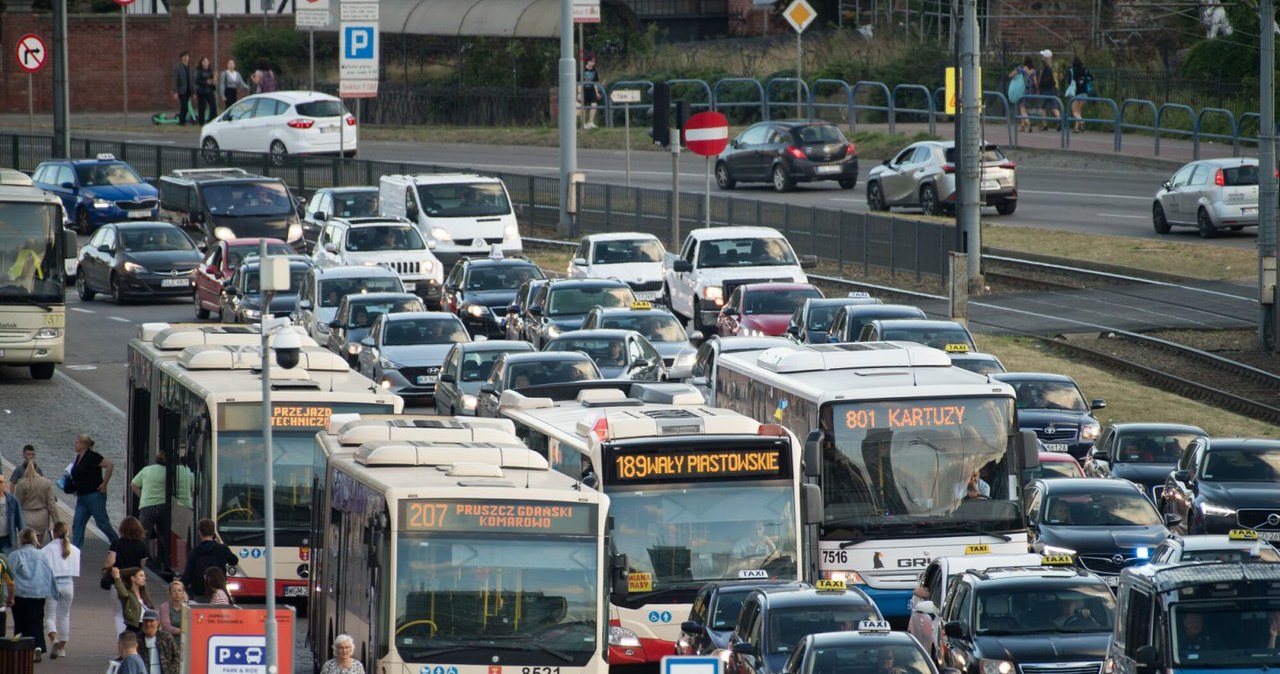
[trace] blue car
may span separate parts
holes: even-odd
[[[156,187],[146,182],[130,164],[116,159],[112,154],[100,154],[94,159],[68,160],[52,160],[41,163],[32,175],[35,185],[56,195],[61,199],[74,228],[81,234],[88,234],[103,224],[132,220],[156,220],[158,213],[159,192]]]

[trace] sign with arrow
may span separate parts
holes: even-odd
[[[41,70],[46,60],[47,53],[45,44],[40,36],[33,34],[28,34],[23,36],[17,41],[16,54],[18,65],[27,73],[33,74]]]

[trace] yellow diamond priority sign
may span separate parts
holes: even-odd
[[[811,5],[805,0],[795,0],[784,10],[783,15],[797,33],[802,33],[813,21],[817,17],[817,13]]]

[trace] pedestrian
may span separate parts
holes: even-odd
[[[590,129],[598,128],[594,122],[600,98],[599,93],[599,75],[596,69],[596,58],[594,54],[587,54],[585,58],[584,67],[582,75],[582,103],[583,129]]]
[[[173,79],[174,83],[174,97],[178,102],[178,110],[177,117],[179,125],[186,125],[189,102],[194,90],[192,73],[190,67],[190,55],[188,51],[182,51],[179,57],[179,64],[175,67]]]
[[[1068,71],[1068,90],[1067,97],[1071,99],[1071,117],[1073,124],[1073,131],[1077,133],[1084,131],[1084,124],[1082,113],[1085,102],[1078,97],[1094,96],[1093,74],[1084,66],[1080,57],[1076,55],[1073,59],[1072,64]]]
[[[19,539],[21,546],[9,555],[15,586],[15,598],[13,603],[14,623],[14,633],[33,638],[36,644],[36,662],[41,661],[42,655],[46,650],[43,622],[44,607],[47,599],[59,596],[52,569],[47,559],[37,546],[37,538],[34,530],[26,528],[21,531]]]
[[[75,445],[76,457],[71,467],[66,492],[77,496],[72,527],[72,544],[78,547],[83,547],[85,529],[91,516],[100,530],[113,543],[118,537],[110,523],[106,508],[106,497],[114,466],[112,462],[93,450],[95,442],[89,434],[82,433],[76,436]]]
[[[118,539],[111,544],[103,565],[104,572],[109,573],[114,570],[144,567],[148,557],[144,531],[138,519],[133,517],[126,517],[121,521]],[[123,605],[113,604],[113,614],[116,622],[117,632],[123,630],[126,622]]]
[[[1008,74],[1008,79],[1013,80],[1019,77],[1022,92],[1017,99],[1019,124],[1019,131],[1031,132],[1031,124],[1028,115],[1027,100],[1026,96],[1037,90],[1036,83],[1036,75],[1031,56],[1024,56],[1023,63]]]
[[[227,583],[225,572],[220,567],[211,567],[205,570],[204,579],[208,599],[207,603],[214,605],[231,605],[233,601]]]
[[[235,103],[239,96],[240,90],[248,88],[242,76],[236,69],[236,63],[235,59],[229,59],[226,64],[226,68],[219,74],[218,91],[222,97],[224,109]]]
[[[277,86],[276,77],[271,66],[266,58],[260,58],[257,64],[257,68],[251,76],[251,80],[254,93],[269,93],[277,90]]]
[[[210,519],[201,519],[196,526],[200,541],[192,549],[187,559],[187,563],[181,576],[181,580],[185,585],[190,596],[207,600],[208,596],[205,585],[205,571],[209,568],[215,567],[223,570],[227,567],[237,563],[237,559],[230,549],[218,539],[215,523]]]
[[[35,459],[36,450],[33,445],[28,444],[23,447],[22,454],[22,461],[16,465],[10,477],[10,482],[9,486],[11,490],[16,488],[17,482],[21,479],[24,474],[26,462]],[[41,476],[44,473],[40,472]]]
[[[130,482],[130,488],[138,498],[139,518],[146,539],[155,539],[156,545],[157,559],[164,561],[168,560],[166,543],[169,529],[165,494],[167,475],[164,452],[157,452],[152,464],[141,469]]]
[[[50,539],[52,525],[58,521],[57,499],[53,482],[43,476],[33,458],[24,464],[22,477],[14,486],[14,495],[19,502],[26,525],[36,531],[41,546]]]
[[[162,603],[159,610],[161,629],[178,638],[182,632],[182,621],[183,611],[188,603],[188,597],[185,586],[178,580],[174,580],[169,583],[168,590],[169,601]]]
[[[142,625],[141,637],[138,652],[147,667],[148,674],[180,674],[181,664],[181,654],[179,644],[172,635],[161,630],[159,615],[155,610],[144,610],[141,617]]]
[[[118,637],[118,657],[116,661],[120,663],[114,674],[148,674],[146,663],[140,656],[138,652],[138,636],[132,631],[122,631]]]
[[[0,494],[4,494],[0,501],[0,554],[9,552],[16,545],[18,534],[26,527],[20,503],[17,497],[6,488],[6,479],[0,474]]]
[[[111,570],[112,577],[117,596],[122,607],[125,627],[121,631],[127,630],[140,633],[143,612],[149,609],[154,610],[155,606],[147,591],[146,571],[139,567],[130,567],[123,569],[116,567]]]
[[[1042,65],[1037,75],[1038,92],[1040,96],[1051,97],[1042,100],[1044,107],[1043,117],[1053,117],[1056,121],[1060,116],[1059,104],[1057,99],[1059,92],[1057,88],[1056,79],[1052,62],[1053,52],[1047,48],[1038,53],[1042,59]],[[1050,124],[1042,119],[1041,130],[1048,130]]]
[[[66,657],[65,647],[69,639],[70,613],[74,595],[74,578],[80,576],[80,561],[81,551],[70,543],[69,536],[69,527],[65,521],[59,521],[54,525],[52,540],[41,549],[50,564],[58,591],[58,596],[46,600],[44,611],[45,630],[48,635],[48,644],[51,658]]]
[[[362,664],[353,658],[354,650],[354,643],[352,638],[345,634],[340,634],[334,639],[333,646],[335,657],[327,661],[320,670],[320,674],[366,674]]]
[[[209,57],[201,57],[194,71],[198,123],[203,125],[213,120],[217,115],[216,84],[215,76]]]
[[[7,617],[13,605],[15,597],[15,588],[11,565],[6,554],[0,553],[0,639],[6,632]]]

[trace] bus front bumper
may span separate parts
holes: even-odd
[[[56,338],[47,339],[39,338],[18,343],[0,343],[0,363],[19,366],[46,363],[62,363],[64,359],[64,343],[60,336]]]
[[[669,641],[640,637],[640,646],[625,646],[609,645],[609,663],[610,667],[617,666],[649,664],[661,662],[662,657],[675,654],[675,644]]]

